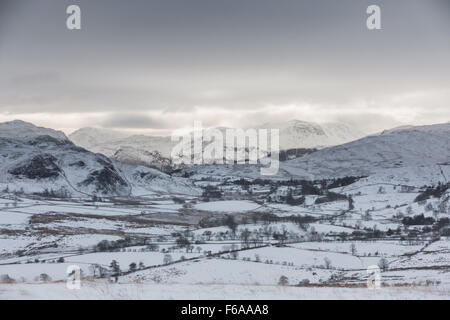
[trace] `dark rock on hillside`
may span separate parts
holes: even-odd
[[[56,178],[61,174],[61,170],[56,163],[57,160],[54,156],[46,154],[35,156],[30,160],[22,165],[10,170],[9,173],[16,176],[24,177],[30,179],[41,179]]]
[[[112,165],[110,166],[105,166],[103,169],[94,171],[88,175],[88,176],[83,182],[79,183],[79,186],[83,186],[94,185],[97,192],[100,192],[105,194],[110,193],[118,193],[121,189],[130,188],[128,184],[117,172]]]
[[[84,162],[80,160],[81,161],[79,161],[69,164],[70,167],[74,167],[74,166],[82,168],[86,166],[85,162]]]

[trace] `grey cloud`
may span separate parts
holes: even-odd
[[[137,113],[130,114],[126,113],[124,114],[116,114],[107,116],[105,120],[101,122],[101,126],[105,128],[110,128],[127,129],[131,128],[142,129],[156,129],[165,127],[167,121],[160,119],[156,119],[147,115],[143,114],[135,114]]]
[[[74,114],[88,126],[102,121],[107,126],[151,128],[174,127],[196,118],[211,126],[217,123],[248,123],[276,119],[280,121],[295,116],[304,120],[356,118],[370,128],[382,128],[404,121],[404,109],[409,107],[414,113],[410,121],[435,121],[438,117],[445,117],[450,98],[450,56],[450,13],[448,0],[413,0],[381,1],[383,31],[370,32],[365,27],[365,8],[375,1],[363,0],[326,1],[322,0],[233,0],[221,1],[199,0],[137,0],[126,2],[117,0],[77,1],[82,9],[82,30],[72,32],[65,29],[65,7],[74,2],[67,0],[0,0],[0,114],[30,115],[35,114]],[[418,91],[441,92],[398,102],[391,98]],[[284,105],[298,105],[297,109],[285,109]],[[125,109],[128,117],[122,118]]]

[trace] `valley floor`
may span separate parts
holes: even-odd
[[[6,192],[0,193],[0,299],[341,299],[450,299],[450,190],[444,190],[436,197],[436,189],[423,187],[428,179],[411,179],[407,185],[397,179],[398,175],[348,179],[346,186],[340,181],[327,182],[329,190],[320,183],[291,182],[249,181],[203,178],[195,182],[210,192],[213,185],[220,197],[162,194],[153,194],[132,198],[57,198]],[[73,265],[80,270],[83,284],[81,290],[68,290],[65,282]],[[290,190],[305,193],[297,204],[284,199],[282,194]],[[379,274],[382,288],[374,290],[367,289],[367,279]]]

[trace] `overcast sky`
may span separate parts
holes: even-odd
[[[80,127],[91,126],[130,130],[151,134],[166,133],[176,128],[192,125],[193,120],[201,120],[205,126],[221,125],[239,127],[252,126],[263,122],[295,119],[318,122],[338,121],[356,125],[361,129],[370,132],[405,124],[430,124],[450,121],[450,0],[339,0],[111,0],[0,0],[0,121],[19,119],[70,132]],[[66,28],[66,6],[78,3],[82,13],[82,30],[70,31]],[[366,9],[371,3],[381,6],[382,30],[369,31],[366,27]]]

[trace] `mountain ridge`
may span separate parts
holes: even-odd
[[[139,163],[153,167],[160,168],[166,167],[170,161],[172,148],[178,143],[171,140],[171,137],[166,136],[129,135],[108,129],[99,129],[93,130],[89,128],[81,128],[68,136],[74,143],[83,147],[93,152],[104,154],[115,159],[120,153],[120,159],[128,163]],[[322,148],[332,145],[336,145],[350,141],[359,137],[363,134],[346,124],[336,123],[332,123],[321,125],[309,122],[296,120],[289,120],[291,121],[276,123],[265,123],[255,129],[280,129],[280,150]],[[234,128],[218,127],[216,128],[204,128],[205,131],[212,129],[216,129],[222,131]],[[153,153],[159,153],[159,156],[148,156]],[[108,137],[109,132],[113,132],[115,134]],[[125,149],[129,153],[126,157],[124,153]]]
[[[0,138],[12,139],[19,140],[30,140],[42,136],[49,136],[54,138],[58,140],[65,141],[65,140],[69,141],[69,139],[63,132],[52,129],[41,127],[36,126],[28,122],[20,120],[14,120],[12,121],[0,123]]]
[[[60,132],[51,129],[41,128],[25,122],[10,122],[5,125],[0,123],[0,190],[51,195],[60,197],[79,196],[137,196],[141,194],[156,193],[171,193],[195,194],[199,191],[186,179],[173,177],[154,169],[142,166],[124,164],[99,153],[93,153],[81,147],[75,145]],[[28,130],[23,132],[24,127]]]

